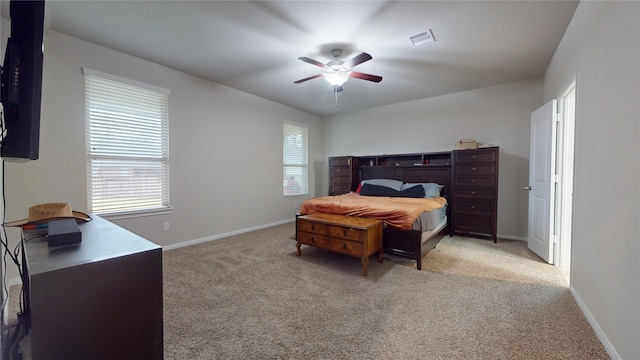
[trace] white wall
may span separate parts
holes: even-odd
[[[170,189],[172,214],[113,221],[161,246],[174,245],[181,242],[195,241],[281,222],[292,221],[301,199],[282,199],[282,122],[289,120],[309,125],[309,151],[312,164],[322,159],[322,123],[319,117],[102,47],[55,32],[49,32],[45,39],[40,155],[39,160],[26,163],[7,163],[5,174],[7,220],[26,218],[29,205],[50,202],[69,202],[75,210],[87,211],[85,159],[85,139],[84,78],[81,68],[85,67],[170,89],[169,119],[170,125]],[[311,168],[310,192],[314,195],[316,175]],[[163,221],[170,221],[170,231],[162,232]],[[12,239],[19,238],[18,231],[9,234]]]
[[[500,146],[498,210],[498,236],[526,240],[528,203],[527,194],[523,189],[528,182],[530,114],[542,104],[542,78],[518,82],[432,98],[391,105],[329,117],[325,119],[323,140],[325,152],[323,171],[327,173],[326,157],[331,156],[392,154],[451,150],[460,139],[474,138],[481,143],[488,143]],[[322,187],[318,191],[328,192],[328,173],[323,179]]]
[[[581,1],[568,29],[556,52],[544,78],[544,101],[557,97],[572,78],[577,75],[575,166],[571,275],[571,290],[615,359],[640,359],[640,242],[640,2],[607,2]]]

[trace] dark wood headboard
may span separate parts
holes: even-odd
[[[451,164],[448,165],[422,165],[400,166],[382,166],[362,167],[358,168],[357,175],[357,183],[363,180],[374,179],[393,179],[402,181],[406,183],[426,183],[430,182],[437,183],[444,186],[440,194],[444,197],[450,198],[451,194]]]

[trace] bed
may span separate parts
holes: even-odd
[[[417,269],[421,270],[421,260],[447,233],[451,234],[448,210],[450,179],[450,166],[418,166],[405,168],[381,169],[375,167],[359,169],[359,185],[356,191],[340,195],[320,197],[307,200],[300,206],[300,216],[315,213],[329,213],[370,218],[384,221],[383,242],[384,252],[392,256],[398,256],[415,261]]]

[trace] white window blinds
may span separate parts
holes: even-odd
[[[131,81],[123,82],[112,79],[124,80],[84,68],[86,92],[86,132],[88,199],[90,212],[101,214],[119,214],[163,210],[169,209],[169,153],[168,120],[168,90],[141,86]]]
[[[303,195],[308,193],[308,176],[307,153],[308,131],[307,127],[303,125],[288,123],[283,123],[283,195],[288,196]]]

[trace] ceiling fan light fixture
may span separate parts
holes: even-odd
[[[348,72],[341,70],[336,71],[332,70],[328,70],[328,72],[324,75],[326,81],[330,84],[334,86],[341,86],[349,79],[349,75]]]

